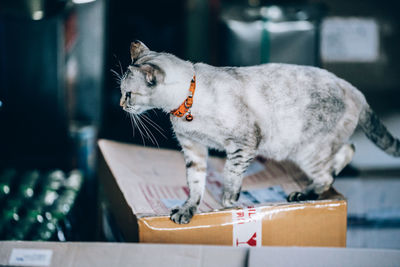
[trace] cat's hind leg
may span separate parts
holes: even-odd
[[[224,168],[224,187],[222,199],[222,205],[225,207],[232,207],[237,201],[239,199],[244,172],[245,172],[250,164],[253,160],[257,152],[253,149],[246,146],[240,146],[232,145],[226,149],[227,155],[227,159]]]
[[[338,175],[343,169],[352,160],[355,150],[354,145],[350,144],[344,144],[340,146],[334,145],[330,147],[326,146],[317,153],[316,153],[314,157],[304,157],[299,161],[297,162],[300,168],[304,171],[311,181],[311,184],[306,187],[302,192],[293,192],[287,198],[289,202],[296,201],[315,200],[323,193],[329,190],[334,180],[333,175]],[[340,149],[333,149],[337,147]],[[334,153],[331,151],[337,151]]]
[[[353,157],[355,152],[355,148],[353,144],[344,144],[338,151],[335,155],[334,157],[333,168],[334,175],[337,176],[344,168],[346,166],[350,163]]]
[[[297,201],[314,200],[318,199],[320,195],[329,190],[334,180],[332,173],[334,164],[338,162],[338,169],[341,168],[345,161],[335,161],[335,157],[336,153],[332,153],[330,146],[325,146],[320,150],[311,156],[305,156],[295,162],[298,164],[298,165],[308,177],[310,180],[310,184],[301,192],[293,192],[286,198],[290,202]]]
[[[199,204],[203,195],[204,190],[205,186],[206,176],[208,149],[204,146],[185,137],[180,135],[176,135],[179,141],[183,152],[186,165],[186,170],[187,182],[189,189],[189,196],[185,203],[180,207],[176,208],[171,211],[170,217],[173,222],[180,224],[185,224],[189,223],[191,219],[197,210]]]
[[[333,178],[331,174],[325,173],[326,174],[322,174],[317,178],[319,179],[313,179],[311,184],[305,188],[302,192],[292,192],[287,198],[288,201],[291,202],[299,201],[314,200],[318,199],[320,195],[330,189],[331,186],[333,182]]]

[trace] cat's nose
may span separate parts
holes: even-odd
[[[126,100],[124,97],[121,97],[120,102],[120,106],[123,107],[125,106]]]

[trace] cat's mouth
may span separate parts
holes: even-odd
[[[124,107],[123,105],[123,110],[129,113],[136,113],[138,112],[138,108],[137,106],[133,106],[125,105]]]
[[[144,112],[145,111],[149,109],[148,107],[144,106],[137,105],[133,106],[129,105],[127,105],[123,107],[123,110],[129,113],[135,114],[139,114]]]

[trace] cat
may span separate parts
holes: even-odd
[[[193,63],[182,60],[171,54],[151,51],[146,45],[139,41],[134,41],[131,45],[130,53],[132,62],[122,77],[120,89],[122,94],[120,104],[124,111],[134,114],[139,114],[153,108],[158,108],[169,113],[174,132],[183,152],[186,168],[187,181],[190,192],[188,199],[181,207],[172,210],[170,217],[175,223],[184,224],[189,223],[196,211],[202,197],[205,186],[207,165],[208,149],[212,148],[226,152],[226,161],[224,169],[224,187],[222,203],[225,208],[234,206],[240,195],[243,174],[254,158],[258,155],[279,161],[290,160],[299,166],[310,179],[310,184],[301,192],[292,192],[288,197],[288,201],[314,200],[331,187],[334,178],[352,159],[355,150],[353,145],[348,143],[349,138],[358,126],[363,130],[367,137],[386,153],[396,157],[400,157],[400,141],[392,136],[370,107],[362,93],[349,83],[327,71],[316,67],[274,63],[248,67],[215,67],[201,63]]]

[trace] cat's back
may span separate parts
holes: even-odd
[[[207,85],[216,94],[230,95],[241,98],[250,104],[250,101],[263,101],[263,103],[275,103],[275,105],[291,105],[296,102],[299,105],[307,105],[312,98],[329,95],[332,95],[337,98],[345,98],[346,95],[352,98],[362,100],[363,97],[359,91],[349,83],[326,70],[317,67],[282,63],[269,63],[255,66],[237,67],[215,67],[200,63],[202,64],[196,64],[208,82]]]
[[[270,63],[252,66],[238,67],[225,66],[223,67],[217,67],[202,63],[196,63],[196,67],[203,75],[212,80],[214,79],[223,80],[226,82],[238,82],[244,84],[255,83],[258,81],[263,83],[268,82],[284,82],[287,84],[291,82],[295,83],[299,82],[306,83],[322,81],[328,82],[339,78],[335,76],[335,75],[323,69],[317,67],[282,63]]]
[[[247,95],[252,94],[274,98],[274,101],[283,97],[298,101],[302,99],[306,102],[316,95],[333,95],[339,98],[349,97],[362,101],[364,97],[357,89],[348,82],[338,77],[334,74],[326,70],[317,67],[291,64],[277,63],[270,63],[261,65],[248,67],[240,67],[236,69],[236,73],[242,77],[242,81],[252,85],[243,93]]]
[[[257,88],[260,89],[270,89],[277,88],[278,90],[299,89],[317,89],[318,84],[322,87],[326,86],[331,87],[335,86],[339,81],[343,81],[332,73],[326,70],[317,67],[282,63],[268,63],[254,66],[236,67],[215,67],[204,64],[195,64],[208,73],[208,78],[223,81],[227,84],[237,85],[241,90],[245,89],[252,90]]]
[[[264,83],[269,82],[276,85],[283,84],[287,86],[291,84],[295,85],[325,83],[336,82],[339,78],[326,70],[317,67],[311,66],[300,65],[281,63],[269,63],[260,65],[247,67],[238,67],[236,71],[241,75],[247,76],[249,79],[253,79],[257,78]]]
[[[297,96],[297,98],[310,99],[326,96],[331,96],[342,99],[346,102],[354,102],[358,105],[363,105],[365,102],[365,98],[362,93],[349,82],[324,69],[311,66],[277,63],[270,63],[268,64],[260,65],[258,71],[262,74],[259,86],[263,88],[262,90],[273,92],[279,95],[286,94],[290,96]]]

